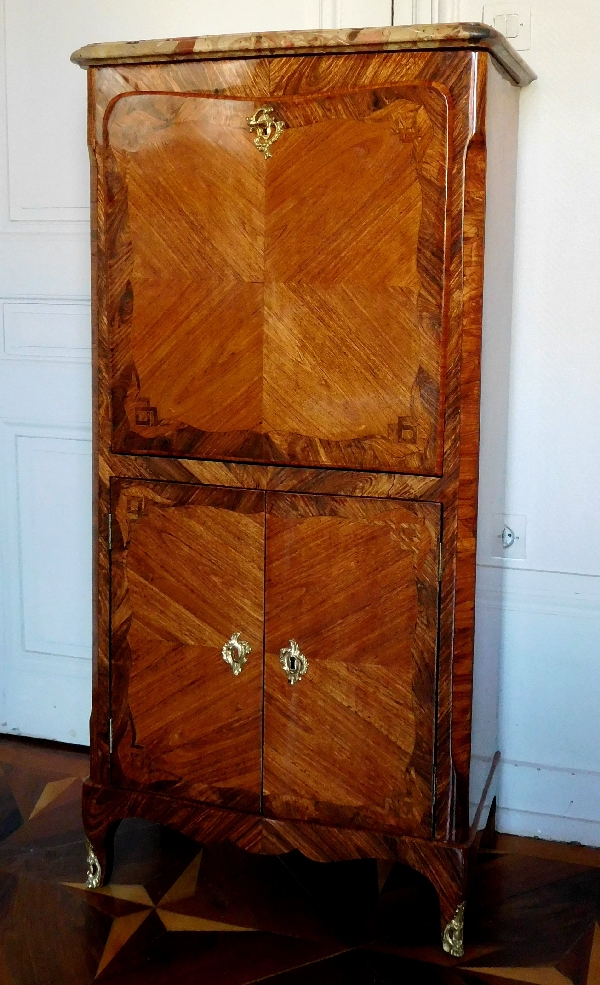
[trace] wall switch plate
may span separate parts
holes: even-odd
[[[483,22],[493,27],[505,36],[516,50],[523,51],[531,48],[531,3],[518,0],[502,0],[502,2],[492,2],[484,4],[482,17]]]
[[[496,558],[525,560],[526,556],[526,517],[522,515],[496,514],[492,517],[491,534],[491,557]]]

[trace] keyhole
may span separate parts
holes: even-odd
[[[289,661],[290,670],[295,671],[298,669],[297,666],[297,662],[296,658],[292,656]]]

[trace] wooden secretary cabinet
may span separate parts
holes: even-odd
[[[491,775],[470,794],[480,809],[468,825],[473,656],[475,538],[486,184],[497,211],[502,139],[514,142],[517,90],[534,76],[502,38],[482,24],[91,45],[72,56],[89,70],[89,133],[93,178],[97,488],[97,628],[90,778],[84,789],[84,819],[89,841],[89,886],[107,879],[112,833],[123,816],[148,817],[206,842],[227,839],[251,851],[278,853],[297,848],[316,860],[366,857],[407,862],[429,877],[439,893],[445,948],[460,954],[468,853],[489,803]],[[489,208],[485,274],[509,265],[511,244],[495,235]]]

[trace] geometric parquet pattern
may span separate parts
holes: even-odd
[[[439,947],[436,897],[425,880],[405,867],[395,865],[384,880],[371,860],[323,865],[311,862],[294,852],[282,857],[254,856],[228,846],[203,848],[181,835],[139,820],[122,822],[115,841],[115,862],[111,884],[98,892],[85,889],[85,849],[80,810],[81,780],[88,774],[86,753],[0,737],[0,985],[246,985],[253,982],[291,985],[600,985],[600,851],[499,835],[495,849],[480,852],[468,909],[468,938],[465,958],[453,961]]]

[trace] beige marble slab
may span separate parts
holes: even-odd
[[[489,51],[517,85],[526,86],[537,77],[503,36],[487,25],[476,23],[441,24],[368,28],[281,32],[239,35],[222,35],[145,41],[90,44],[73,53],[71,60],[83,67],[120,64],[165,62],[264,55],[322,53],[334,50],[352,52],[407,50],[461,49]]]

